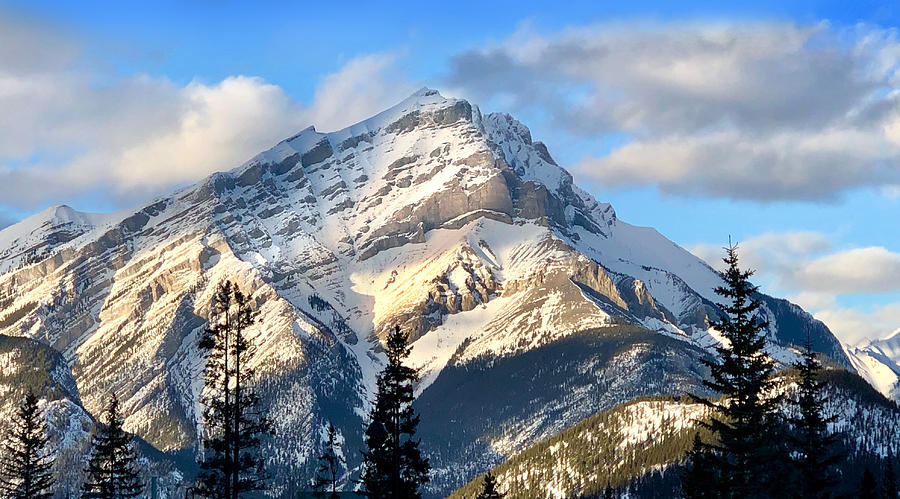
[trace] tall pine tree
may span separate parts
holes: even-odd
[[[124,420],[119,411],[118,399],[113,395],[105,413],[105,424],[101,425],[92,437],[92,452],[85,472],[86,476],[81,495],[85,499],[124,499],[136,497],[142,493],[144,486],[139,473],[136,454],[131,444],[132,436],[123,430],[122,425]]]
[[[370,415],[370,422],[365,433],[367,450],[363,451],[364,463],[362,482],[365,495],[380,499],[395,498],[421,498],[420,487],[429,481],[430,466],[427,458],[423,458],[419,449],[419,443],[414,437],[420,419],[411,406],[413,399],[413,384],[417,379],[417,372],[402,363],[411,351],[407,344],[408,336],[397,327],[388,337],[385,348],[388,363],[377,379],[377,391],[375,403]]]
[[[828,424],[836,419],[836,416],[826,417],[824,407],[828,400],[824,389],[826,384],[821,378],[822,367],[812,348],[808,338],[802,358],[795,366],[799,373],[797,406],[799,415],[791,419],[796,431],[792,437],[795,459],[799,473],[801,498],[825,498],[832,497],[839,478],[836,467],[843,457],[837,451],[838,435],[829,432]]]
[[[329,424],[327,438],[326,447],[324,451],[319,457],[319,466],[316,476],[314,486],[314,497],[327,497],[331,499],[338,499],[339,495],[337,491],[337,481],[341,466],[346,464],[344,458],[338,454],[337,450],[339,447],[336,436],[336,430],[333,424]]]
[[[204,405],[201,468],[196,490],[201,496],[235,499],[243,492],[265,490],[266,476],[258,453],[262,435],[272,433],[269,421],[259,412],[259,398],[251,386],[255,372],[248,367],[256,351],[246,337],[246,331],[255,321],[256,314],[248,298],[231,281],[226,281],[217,287],[209,326],[198,345],[207,355],[205,374],[205,388],[202,399]]]
[[[720,332],[725,341],[716,347],[718,358],[703,363],[710,368],[711,379],[703,381],[705,385],[723,396],[719,401],[700,399],[715,410],[709,422],[703,423],[713,434],[717,444],[708,444],[707,457],[718,483],[710,483],[718,497],[735,498],[776,497],[787,493],[775,475],[786,468],[787,451],[783,448],[783,430],[778,411],[779,397],[774,395],[774,362],[765,354],[766,338],[763,332],[768,325],[758,315],[760,304],[754,297],[758,289],[748,281],[754,272],[740,269],[736,244],[726,248],[724,284],[714,291],[726,301],[717,304],[725,313],[720,319],[711,321],[711,326]]]
[[[9,431],[5,436],[2,459],[0,463],[0,495],[10,499],[47,499],[51,497],[54,481],[51,471],[52,461],[47,445],[46,426],[40,415],[37,396],[29,389],[17,410],[14,418],[9,424]]]
[[[476,497],[476,499],[500,499],[505,496],[499,492],[497,488],[497,482],[495,477],[490,470],[485,475],[482,484],[482,489]]]

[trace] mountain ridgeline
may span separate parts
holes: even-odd
[[[580,189],[525,126],[506,114],[482,114],[478,107],[425,88],[384,112],[340,131],[324,134],[310,127],[228,172],[218,173],[138,209],[107,215],[83,214],[64,206],[48,209],[0,232],[0,334],[47,352],[49,378],[42,396],[55,401],[62,395],[87,420],[101,412],[107,393],[118,395],[125,427],[160,453],[156,459],[182,463],[181,477],[193,476],[188,464],[197,453],[205,357],[197,342],[206,327],[217,285],[228,279],[243,290],[259,315],[246,336],[255,348],[256,393],[277,437],[262,442],[276,494],[310,485],[331,424],[342,445],[347,468],[339,480],[346,486],[359,476],[365,424],[377,375],[384,364],[382,342],[397,325],[410,336],[412,350],[408,361],[419,370],[415,407],[421,415],[422,450],[432,464],[428,495],[444,496],[492,467],[592,415],[641,397],[704,392],[702,359],[712,354],[720,339],[707,325],[722,312],[714,303],[720,276],[708,265],[653,230],[621,222],[613,209]],[[784,365],[797,359],[796,350],[807,339],[838,366],[853,369],[840,344],[823,324],[789,302],[759,294],[768,324],[769,355]],[[21,362],[7,353],[6,364]]]

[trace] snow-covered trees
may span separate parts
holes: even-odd
[[[326,447],[322,454],[318,458],[319,462],[314,485],[314,497],[327,497],[330,499],[338,499],[337,485],[338,477],[341,465],[346,465],[344,458],[338,454],[339,443],[337,441],[337,433],[335,427],[331,424],[329,424],[327,436]]]

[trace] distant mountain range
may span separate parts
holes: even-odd
[[[581,190],[523,124],[506,114],[484,114],[472,104],[424,88],[392,108],[346,129],[324,134],[310,127],[229,172],[219,173],[140,208],[109,215],[84,214],[65,206],[48,209],[0,232],[0,335],[29,338],[57,359],[45,367],[67,381],[46,400],[65,400],[85,423],[101,409],[109,392],[119,395],[128,429],[161,453],[153,459],[165,484],[189,475],[197,438],[203,360],[196,345],[218,283],[229,278],[250,294],[261,314],[252,339],[258,349],[255,366],[278,437],[265,445],[279,491],[306,486],[329,422],[339,430],[351,473],[359,464],[363,425],[376,374],[384,363],[379,342],[395,324],[409,330],[414,341],[410,360],[422,373],[416,405],[422,416],[421,437],[435,469],[429,493],[444,496],[487,469],[594,414],[643,396],[704,393],[701,362],[722,339],[707,323],[720,313],[713,290],[721,279],[711,267],[654,230],[621,222],[613,208]],[[806,338],[838,366],[861,373],[881,391],[884,378],[865,368],[876,350],[844,350],[825,325],[787,301],[760,294],[773,359],[788,365]]]

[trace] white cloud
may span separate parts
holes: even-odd
[[[41,72],[50,69],[58,69],[70,66],[75,63],[81,48],[78,42],[60,30],[59,26],[52,26],[21,15],[0,12],[0,68],[21,73]]]
[[[790,300],[810,311],[827,325],[841,340],[853,344],[864,338],[873,339],[883,337],[900,327],[900,303],[869,307],[841,307],[841,296],[867,297],[869,301],[878,301],[878,296],[890,298],[893,293],[900,291],[900,254],[881,247],[867,247],[836,250],[827,235],[816,232],[801,231],[797,232],[768,233],[748,238],[739,244],[739,254],[743,267],[758,270],[753,282],[762,285],[763,291],[778,296],[789,296]],[[722,249],[714,245],[700,244],[689,249],[718,269],[724,268],[721,263]]]
[[[826,235],[818,232],[810,231],[792,231],[788,232],[770,232],[754,236],[739,242],[739,253],[743,267],[767,274],[788,272],[797,261],[810,255],[826,251],[832,248],[832,244]],[[722,259],[724,252],[720,245],[700,244],[689,248],[691,252],[708,262],[712,266],[719,270],[724,270]]]
[[[105,189],[122,198],[159,192],[176,184],[197,179],[213,171],[235,167],[257,152],[301,128],[306,122],[301,106],[294,102],[279,88],[256,78],[232,77],[212,86],[195,82],[181,88],[168,80],[140,75],[116,81],[97,89],[80,76],[64,73],[54,79],[49,75],[23,77],[20,90],[0,96],[0,106],[14,111],[15,120],[4,120],[0,127],[0,155],[9,165],[17,158],[25,158],[27,164],[0,169],[0,198],[10,205],[26,208],[46,202],[60,202],[92,190]],[[29,85],[35,79],[54,80]]]
[[[168,185],[197,179],[214,171],[233,167],[301,128],[307,122],[304,110],[278,87],[255,77],[230,77],[215,85],[192,83],[178,91],[176,98],[181,100],[180,112],[175,121],[165,124],[155,136],[138,137],[133,144],[129,144],[112,160],[116,189],[127,190]]]
[[[823,256],[803,264],[788,278],[799,288],[806,290],[843,294],[858,293],[886,293],[900,290],[900,253],[892,252],[882,247],[867,247],[853,249]]]
[[[845,190],[900,181],[900,143],[888,139],[879,128],[868,130],[847,127],[828,130],[803,130],[756,136],[734,129],[721,132],[683,136],[667,136],[657,139],[639,140],[619,147],[605,157],[584,159],[573,171],[606,187],[627,187],[655,185],[664,193],[688,196],[750,198],[761,201],[769,201],[789,199],[811,201],[832,200]]]
[[[826,292],[802,291],[797,294],[789,297],[790,301],[799,305],[806,310],[819,310],[832,309],[837,306],[837,298],[835,294]]]
[[[406,78],[397,74],[397,62],[399,55],[394,53],[379,53],[359,57],[350,61],[338,72],[325,76],[316,90],[314,100],[309,111],[311,123],[315,123],[319,131],[333,131],[370,117],[409,95],[421,85],[415,85]]]
[[[594,137],[622,133],[630,139],[606,156],[586,159],[575,170],[580,176],[610,187],[653,185],[668,193],[691,196],[773,200],[831,200],[850,189],[900,183],[900,109],[895,91],[900,55],[897,33],[859,26],[839,30],[825,23],[806,26],[774,22],[748,23],[668,23],[606,24],[566,30],[546,37],[523,29],[501,45],[465,52],[453,60],[450,82],[477,98],[498,98],[514,109],[535,109],[549,115],[555,124],[572,133]]]
[[[103,192],[120,205],[131,205],[148,196],[166,192],[174,186],[199,179],[212,172],[230,169],[312,123],[325,130],[341,128],[395,103],[411,92],[414,86],[396,71],[396,54],[373,54],[350,60],[342,69],[321,79],[312,102],[304,106],[277,86],[256,77],[237,75],[212,84],[196,81],[181,86],[168,79],[140,74],[120,78],[87,65],[78,57],[77,40],[37,26],[3,31],[16,23],[0,15],[0,109],[4,110],[0,128],[0,205],[28,210],[47,203],[62,203],[88,192]],[[23,58],[20,52],[1,48],[34,46],[35,59]]]
[[[900,327],[900,302],[869,308],[843,308],[825,309],[814,314],[816,318],[822,321],[846,343],[853,345],[866,340],[884,338]]]

